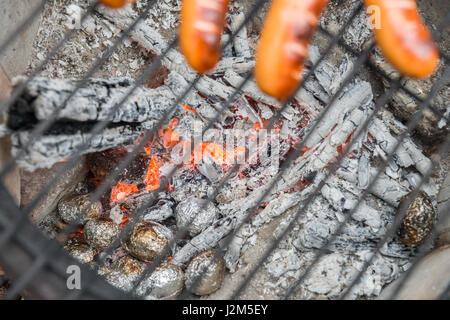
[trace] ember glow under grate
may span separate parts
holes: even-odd
[[[53,165],[55,172],[32,201],[21,207],[17,206],[4,184],[0,182],[0,262],[13,280],[5,296],[12,299],[22,292],[41,298],[120,298],[181,299],[207,295],[218,298],[237,298],[255,297],[311,299],[325,297],[334,299],[376,298],[384,286],[406,273],[403,283],[431,246],[434,237],[423,237],[420,231],[432,235],[438,189],[429,182],[437,166],[416,142],[413,131],[436,141],[437,155],[445,156],[449,151],[448,115],[434,99],[447,84],[450,72],[446,53],[441,54],[441,67],[425,96],[409,81],[392,72],[369,40],[359,52],[346,41],[364,14],[361,5],[356,3],[343,26],[334,35],[323,24],[317,31],[326,41],[324,48],[311,47],[304,79],[296,93],[287,103],[281,104],[258,91],[252,79],[253,59],[249,23],[260,13],[266,1],[259,0],[246,14],[240,4],[235,4],[229,18],[229,29],[223,45],[223,58],[211,75],[199,76],[189,69],[177,49],[178,38],[168,43],[155,26],[154,14],[161,10],[156,1],[138,1],[138,6],[121,11],[109,11],[95,4],[86,7],[80,21],[92,23],[92,16],[122,33],[79,80],[53,79],[40,76],[43,68],[76,33],[72,28],[28,77],[18,80],[10,99],[0,105],[8,114],[8,125],[1,129],[12,139],[12,159],[0,172],[2,178],[17,165],[32,170]],[[94,79],[95,73],[128,37],[156,56],[136,79]],[[53,215],[35,216],[36,209],[56,182],[78,165],[85,160],[90,172],[80,172],[82,183],[64,195]],[[69,290],[66,285],[67,267],[78,264],[82,269],[81,290]],[[143,86],[163,66],[168,72],[163,85],[151,87]],[[372,84],[363,75],[370,71],[383,81],[382,94],[375,94]],[[47,222],[54,233],[51,241],[28,219],[29,215],[41,226]],[[339,63],[331,63],[326,58],[339,47],[345,54]],[[408,102],[408,115],[385,107],[391,100],[394,106]],[[435,31],[437,40],[450,21],[449,15]],[[75,262],[66,251],[95,268]],[[38,10],[33,12],[24,25],[37,17]],[[260,296],[249,296],[248,288],[256,290]],[[327,10],[343,10],[333,3]],[[0,55],[12,40],[0,46]],[[363,32],[354,36],[357,42]]]

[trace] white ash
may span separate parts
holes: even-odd
[[[175,201],[180,202],[186,199],[186,195],[190,195],[194,196],[198,198],[208,198],[208,190],[212,189],[211,185],[198,173],[193,172],[188,169],[181,169],[176,172],[173,178],[174,183],[173,184],[174,190],[171,195]]]
[[[162,203],[164,204],[160,204],[160,203],[153,207],[146,210],[144,216],[143,214],[143,219],[146,220],[150,221],[161,222],[173,216],[173,213],[172,204],[171,204],[167,202]]]
[[[203,174],[211,183],[216,183],[223,178],[223,171],[220,165],[207,153],[203,156],[203,157],[201,161],[199,162],[198,167],[199,172]]]
[[[331,0],[326,11],[325,10],[320,20],[320,26],[336,35],[345,22],[349,19],[351,14],[359,3],[359,0]],[[356,17],[344,34],[343,39],[349,45],[354,48],[361,49],[364,43],[371,38],[372,34],[368,22],[366,11],[363,9]]]
[[[26,150],[25,154],[17,161],[20,166],[30,171],[40,168],[48,168],[58,161],[63,161],[78,153],[81,145],[87,145],[83,149],[83,153],[90,153],[109,149],[118,145],[126,145],[135,142],[144,130],[149,128],[137,126],[125,125],[114,128],[106,128],[101,135],[92,136],[90,133],[77,132],[74,134],[62,134],[46,136],[42,136],[30,146],[28,142],[30,141],[30,132],[15,132],[11,138],[13,146],[12,153],[16,157],[22,149]]]
[[[88,17],[79,29],[79,13],[83,14],[88,6],[89,0],[62,0],[55,2],[47,3],[45,7],[34,43],[31,62],[29,67],[30,71],[37,67],[45,58],[51,50],[69,29],[74,29],[76,33],[62,47],[58,53],[43,69],[41,76],[53,78],[82,78],[96,61],[112,44],[120,35],[121,30],[111,24],[106,23],[104,19],[100,19],[95,15]],[[151,57],[137,45],[127,38],[106,62],[103,66],[96,71],[94,76],[103,78],[116,77],[129,77],[135,79],[137,75],[136,70],[129,67],[135,65],[140,69],[148,63]]]
[[[327,117],[319,126],[320,130],[307,141],[310,150],[298,159],[291,170],[276,185],[275,191],[267,199],[271,199],[278,191],[283,193],[273,200],[238,234],[225,256],[227,267],[232,271],[241,266],[240,257],[245,251],[251,249],[255,240],[255,233],[261,224],[268,222],[288,209],[291,213],[275,234],[280,235],[298,207],[318,182],[323,179],[325,166],[338,155],[337,147],[344,144],[352,132],[358,132],[358,128],[370,114],[373,107],[371,87],[366,82],[357,81],[348,87],[334,105],[336,111],[334,117]],[[377,157],[384,158],[398,140],[392,132],[402,133],[403,129],[399,124],[386,121],[380,113],[381,121],[378,117],[356,143],[335,176],[328,179],[320,194],[300,217],[296,228],[280,246],[291,251],[293,247],[304,253],[313,253],[324,244],[356,203],[361,191],[367,187],[369,181],[377,172]],[[383,174],[343,230],[329,248],[339,263],[327,265],[336,274],[355,263],[356,268],[345,277],[336,279],[330,278],[331,284],[325,283],[323,288],[314,286],[316,278],[307,282],[303,289],[315,295],[333,297],[345,288],[345,284],[350,282],[351,276],[362,263],[361,253],[375,248],[375,244],[384,234],[393,221],[400,198],[409,192],[411,186],[407,179],[412,172],[418,175],[426,172],[431,163],[409,137],[401,145],[400,151],[386,171],[391,174]],[[352,293],[353,298],[364,296],[372,297],[378,295],[382,287],[397,277],[413,252],[394,238],[384,247],[371,275],[365,277]],[[297,276],[306,267],[292,256],[288,264],[280,264],[275,258],[277,250],[267,264],[276,266],[277,272],[273,271],[272,275],[276,278],[285,273],[279,280],[287,285],[294,269]],[[246,197],[218,206],[222,210],[229,208],[240,208],[231,210],[231,216],[238,218],[255,203],[252,199],[257,199],[267,187],[263,186]],[[313,184],[300,191],[292,193],[284,193],[289,185],[308,173],[317,171]],[[390,130],[386,124],[396,126],[395,130]],[[396,170],[396,176],[389,171]]]
[[[253,54],[250,49],[248,41],[247,29],[245,25],[240,32],[234,37],[233,41],[233,45],[236,52],[236,56],[241,57],[245,57],[250,58]],[[240,25],[244,23],[245,19],[245,15],[242,9],[239,8],[237,14],[232,14],[230,18],[231,22],[230,24],[232,32],[233,31],[237,30]]]
[[[182,1],[180,0],[165,0],[161,1],[157,1],[153,6],[150,12],[151,19],[148,19],[150,26],[158,30],[162,29],[168,31],[177,29],[179,24],[180,18],[181,5]],[[137,3],[138,8],[142,8],[147,1],[138,0]]]
[[[109,213],[109,217],[115,224],[119,225],[122,223],[124,216],[124,214],[121,209],[121,205],[119,203],[111,208]]]

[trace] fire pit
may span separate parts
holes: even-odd
[[[450,163],[448,155],[448,46],[442,41],[440,69],[429,80],[415,81],[402,78],[381,57],[373,42],[360,1],[330,1],[311,46],[302,84],[293,97],[283,104],[261,93],[252,79],[254,52],[267,6],[264,1],[233,1],[223,42],[223,58],[212,72],[201,77],[189,68],[173,39],[181,1],[139,1],[121,10],[112,11],[92,2],[82,0],[45,6],[29,74],[14,79],[12,95],[1,104],[7,118],[0,132],[11,140],[11,159],[1,171],[2,178],[17,165],[22,169],[22,204],[15,204],[5,184],[0,184],[3,200],[0,206],[0,262],[10,279],[5,295],[9,299],[20,295],[36,297],[178,299],[188,298],[315,299],[376,299],[387,285],[403,276],[405,282],[425,255],[436,247],[436,224],[444,224],[449,207],[441,200]],[[72,266],[81,268],[80,286],[74,290],[65,284]],[[438,296],[447,297],[449,278],[445,278]],[[442,25],[435,25],[437,40],[449,21],[448,16]],[[66,34],[60,40],[51,38],[64,30]],[[55,24],[54,16],[65,23]],[[60,49],[52,53],[52,44]]]

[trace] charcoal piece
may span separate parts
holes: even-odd
[[[124,147],[117,147],[106,150],[89,154],[86,156],[88,165],[90,170],[96,178],[102,180],[113,173],[117,171],[119,163],[129,153]],[[122,179],[126,179],[132,181],[137,181],[141,179],[145,172],[145,170],[148,165],[148,156],[143,152],[137,155],[127,168],[119,173],[119,177]]]

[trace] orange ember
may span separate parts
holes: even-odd
[[[195,109],[184,104],[181,104],[181,105],[185,110],[195,112],[193,113],[197,113],[197,111]]]
[[[139,192],[138,187],[135,185],[121,183],[118,184],[112,187],[110,201],[111,203],[118,202],[122,201],[127,198],[130,194]]]
[[[82,229],[81,227],[77,229],[74,233],[70,233],[68,237],[71,239],[83,239],[83,227]]]
[[[354,134],[354,132],[353,130],[347,138],[345,142],[337,147],[337,151],[340,153],[342,153],[347,145],[351,142],[350,141]]]
[[[91,177],[90,179],[89,177],[89,181],[90,181],[97,186],[101,185],[104,182],[99,178],[95,177]]]
[[[307,180],[303,179],[303,177],[300,178],[300,179],[289,188],[285,191],[288,193],[291,193],[296,192],[302,190],[306,187],[312,183],[313,182],[311,182]]]
[[[127,216],[125,217],[124,217],[119,225],[119,227],[123,227],[130,219],[131,218]]]
[[[167,148],[171,147],[175,144],[180,141],[180,139],[179,135],[172,130],[177,126],[178,122],[178,118],[174,118],[166,129],[159,130],[158,133],[162,140],[165,147]],[[150,151],[147,151],[147,154],[150,155]]]
[[[172,130],[174,129],[168,128],[164,130],[163,130],[161,134],[164,146],[167,148],[171,147],[172,146],[177,143],[180,139],[179,135]]]
[[[257,122],[255,122],[253,126],[253,129],[257,132],[258,132],[262,129],[265,128],[266,124],[263,122],[262,126],[261,123]]]
[[[198,144],[193,153],[193,161],[196,166],[199,161],[203,158],[206,152],[213,158],[215,162],[224,166],[227,164],[230,164],[234,162],[234,155],[239,154],[245,153],[245,148],[238,147],[234,148],[232,154],[227,155],[226,151],[223,146],[210,142],[205,142]],[[229,158],[226,157],[229,156]]]
[[[150,161],[144,181],[146,188],[147,191],[152,191],[157,189],[160,187],[160,183],[159,178],[160,174],[158,165],[157,160],[155,156],[152,156],[150,160]]]

